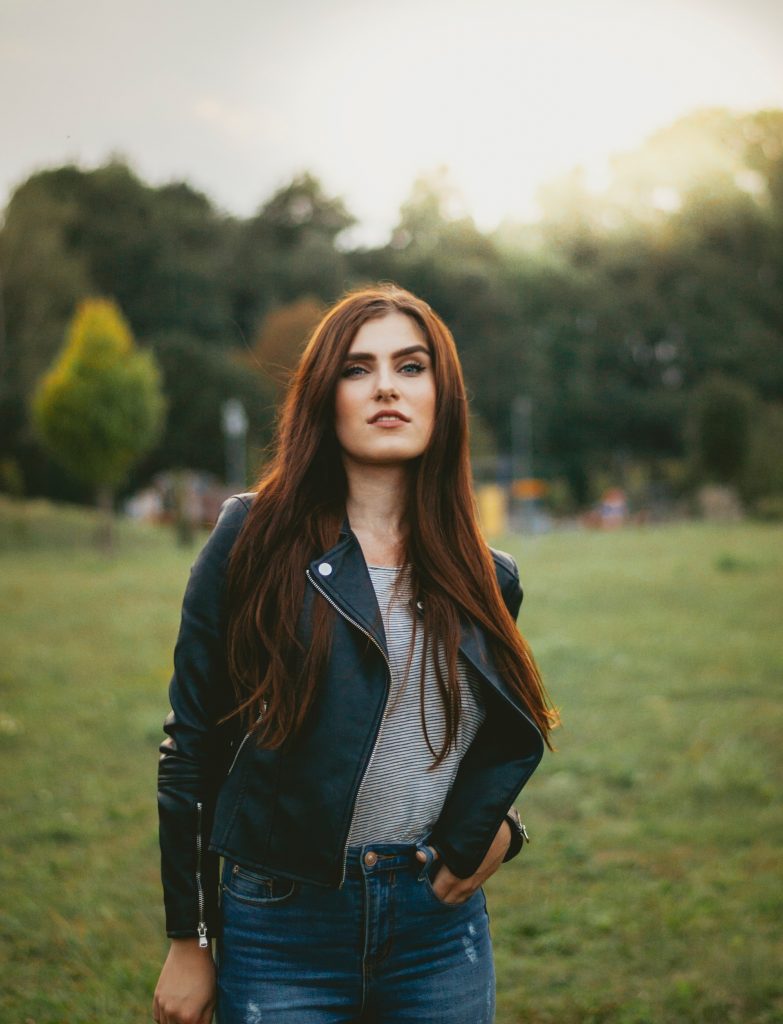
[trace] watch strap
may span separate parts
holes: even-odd
[[[511,841],[502,862],[510,860],[520,852],[524,844],[530,842],[529,836],[525,827],[516,808],[513,806],[505,816],[505,820],[508,822],[511,833]]]

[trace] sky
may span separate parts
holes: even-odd
[[[535,219],[537,187],[581,164],[596,188],[605,179],[610,155],[639,146],[653,131],[702,106],[723,106],[741,112],[783,105],[783,3],[778,0],[390,0],[220,0],[71,0],[0,0],[0,207],[32,171],[72,161],[89,169],[118,154],[149,184],[186,179],[227,212],[247,217],[296,174],[309,170],[320,178],[327,193],[341,196],[360,223],[352,233],[355,244],[384,243],[417,176],[445,165],[467,212],[487,231],[505,218]]]

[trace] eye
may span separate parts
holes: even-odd
[[[358,376],[354,371],[358,371],[362,374],[366,372],[365,368],[360,365],[356,364],[347,368],[342,372],[341,376],[345,378],[349,377]]]
[[[405,363],[401,368],[402,371],[408,370],[409,368],[413,370],[413,373],[405,375],[417,375],[426,370],[426,365],[419,361],[415,360],[412,360]]]

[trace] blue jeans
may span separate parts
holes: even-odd
[[[254,872],[225,860],[221,880],[222,932],[216,942],[218,1024],[492,1024],[495,1015],[495,977],[486,901],[482,887],[462,904],[446,904],[435,895],[431,884],[439,865],[423,841],[418,843],[369,844],[349,847],[344,887],[338,890]],[[414,856],[419,848],[428,854],[424,865]]]

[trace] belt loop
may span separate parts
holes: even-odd
[[[417,864],[421,864],[420,870],[418,871],[417,878],[418,881],[423,881],[425,876],[435,859],[435,856],[432,849],[428,846],[424,840],[421,840],[415,844],[415,848],[414,856]],[[415,855],[419,851],[425,852],[426,860],[421,863]]]

